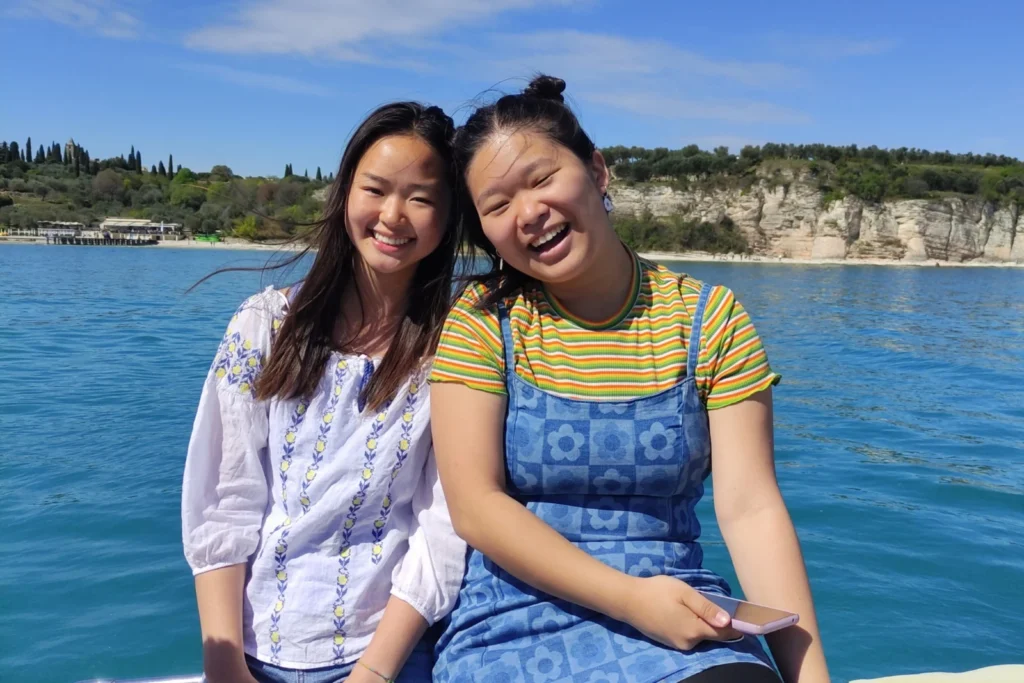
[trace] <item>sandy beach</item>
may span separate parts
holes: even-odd
[[[646,251],[638,253],[641,257],[656,261],[713,262],[744,264],[767,264],[833,266],[944,267],[971,268],[975,267],[998,268],[1024,268],[1024,262],[969,261],[965,262],[953,262],[930,259],[921,261],[874,259],[804,259],[759,255],[715,254],[699,252],[661,252]],[[205,242],[192,240],[162,241],[155,246],[160,249],[193,249],[235,251],[266,251],[270,252],[299,251],[305,247],[297,243],[253,242],[237,238],[227,238],[219,242]],[[42,238],[32,238],[0,237],[0,244],[46,244]]]

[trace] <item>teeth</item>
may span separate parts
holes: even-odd
[[[568,224],[561,224],[561,225],[545,233],[530,243],[531,247],[538,247],[550,241],[568,229]]]
[[[412,241],[411,238],[395,238],[389,237],[377,232],[373,232],[375,239],[389,246],[402,246]]]

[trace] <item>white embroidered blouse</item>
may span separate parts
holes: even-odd
[[[183,484],[182,519],[184,552],[194,574],[248,562],[243,621],[245,652],[257,659],[290,668],[302,669],[352,662],[366,649],[391,594],[403,599],[432,624],[452,608],[462,580],[466,547],[452,527],[433,459],[426,366],[407,380],[389,405],[378,412],[361,411],[359,392],[374,370],[374,362],[364,356],[334,353],[314,394],[306,400],[256,400],[254,385],[288,305],[282,292],[269,288],[245,301],[230,322],[203,389],[188,451]]]

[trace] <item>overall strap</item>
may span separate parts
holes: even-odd
[[[509,314],[504,301],[500,300],[497,304],[498,316],[502,335],[506,380],[508,380],[514,371],[514,351]]]
[[[691,327],[690,336],[687,346],[687,377],[695,377],[699,358],[701,334],[705,309],[711,288],[710,284],[704,283],[701,288]]]

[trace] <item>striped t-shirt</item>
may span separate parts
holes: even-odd
[[[657,393],[675,385],[685,377],[688,341],[702,282],[633,256],[636,264],[631,294],[617,314],[604,322],[590,322],[574,317],[538,284],[515,292],[506,299],[513,339],[515,371],[520,377],[546,391],[571,399],[598,400],[626,400]],[[696,381],[709,410],[732,405],[778,382],[780,378],[769,366],[766,353],[748,314],[727,287],[711,287],[701,332]],[[488,292],[483,284],[473,284],[463,292],[448,317],[441,336],[430,381],[460,383],[477,390],[505,395],[503,343],[496,306],[482,311],[476,306]]]

